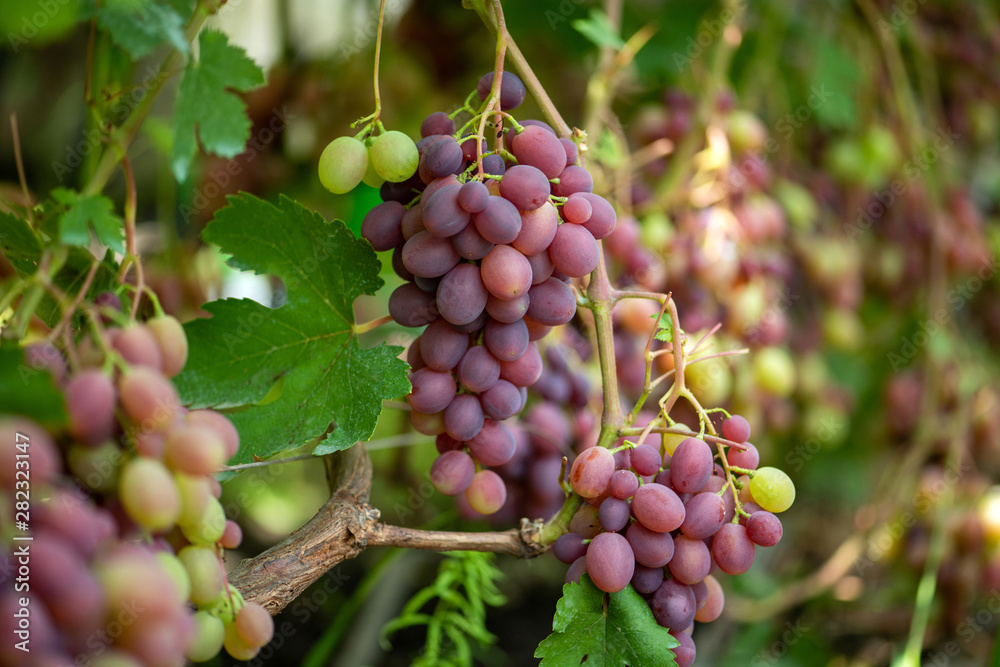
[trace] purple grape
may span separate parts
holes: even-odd
[[[503,175],[500,185],[500,194],[511,202],[521,211],[531,211],[537,209],[547,202],[550,192],[550,185],[548,179],[542,171],[529,165],[516,165],[507,170]]]
[[[782,537],[783,529],[780,519],[772,513],[765,511],[757,511],[752,514],[746,522],[746,533],[748,538],[757,545],[764,547],[770,547],[776,545]]]
[[[574,491],[584,498],[595,498],[604,493],[607,488],[615,468],[613,456],[609,450],[603,447],[592,447],[581,453],[573,463],[570,473],[570,483]]]
[[[426,414],[433,414],[444,410],[454,401],[457,388],[455,381],[450,372],[442,372],[424,368],[411,374],[410,379],[412,390],[408,396],[408,400],[413,410]]]
[[[541,324],[548,326],[557,326],[568,323],[576,313],[576,298],[571,288],[564,283],[554,278],[549,278],[543,282],[535,285],[529,290],[530,302],[528,306],[527,313],[532,319]]]
[[[708,444],[698,438],[686,438],[677,447],[672,455],[670,466],[671,474],[671,482],[674,489],[682,493],[694,493],[704,485],[712,474],[713,468],[713,462],[712,451]]]
[[[465,492],[472,482],[475,471],[475,464],[469,455],[461,451],[447,451],[438,457],[432,465],[430,473],[431,482],[438,491],[445,495],[453,496]]]
[[[557,559],[566,564],[571,564],[579,558],[585,556],[587,549],[587,545],[583,544],[583,537],[575,533],[569,532],[559,537],[553,545],[552,550]]]
[[[611,497],[607,497],[600,505],[598,512],[598,518],[604,530],[611,532],[617,532],[623,528],[628,524],[630,517],[630,510],[629,505],[626,501]]]
[[[599,251],[597,243],[592,234],[581,225],[566,223],[559,225],[548,251],[556,269],[568,276],[578,278],[588,275],[596,269],[598,263]]]
[[[481,429],[468,443],[471,454],[481,465],[492,466],[500,466],[509,461],[514,455],[516,448],[516,442],[514,436],[508,427],[502,423],[486,418]]]
[[[520,411],[522,403],[521,396],[518,388],[506,380],[500,379],[492,387],[480,394],[479,399],[485,415],[494,420],[502,421],[511,418]]]
[[[509,111],[515,109],[524,101],[527,92],[524,84],[516,74],[507,71],[503,71],[500,85],[499,102],[502,111]],[[477,83],[477,93],[481,101],[485,101],[489,96],[492,89],[495,73],[491,71],[483,75]]]
[[[361,230],[362,237],[368,240],[376,251],[383,251],[392,249],[404,243],[401,228],[401,222],[406,210],[402,204],[394,201],[388,201],[374,207],[363,219]]]
[[[526,324],[521,319],[511,323],[504,323],[491,319],[485,325],[483,336],[483,341],[487,349],[500,361],[509,362],[515,361],[525,354],[530,343]]]
[[[701,581],[710,573],[712,566],[712,559],[709,550],[704,541],[700,539],[693,539],[682,535],[674,538],[674,554],[668,566],[675,579],[681,583],[690,585]]]
[[[518,236],[521,230],[522,222],[520,213],[512,203],[502,197],[488,197],[488,200],[483,208],[473,216],[473,222],[482,237],[493,243],[503,245],[512,243]]]
[[[451,239],[452,244],[456,252],[462,259],[471,260],[477,260],[486,256],[493,249],[494,244],[488,241],[481,236],[474,224],[469,224],[464,229]]]
[[[445,319],[438,319],[428,325],[420,338],[419,352],[426,366],[434,370],[445,371],[452,369],[460,362],[468,347],[468,336],[455,331]],[[499,377],[499,366],[496,373]]]
[[[681,532],[688,537],[699,540],[707,538],[715,534],[724,525],[726,510],[725,501],[715,493],[707,492],[695,495],[685,504],[685,518],[680,527]]]
[[[755,546],[748,536],[746,527],[738,524],[726,523],[716,534],[712,541],[712,555],[715,562],[722,571],[728,574],[737,575],[746,572],[753,564],[755,552]]]
[[[651,530],[667,533],[676,529],[682,524],[685,518],[685,508],[680,499],[674,491],[662,485],[655,483],[650,483],[639,488],[634,494],[632,504],[633,511],[638,521]]]
[[[458,364],[457,373],[457,379],[462,386],[478,394],[487,391],[495,385],[499,379],[500,373],[500,363],[484,346],[474,345],[466,352]]]
[[[756,447],[750,443],[745,443],[745,449],[739,449],[735,447],[731,447],[727,453],[727,461],[730,465],[749,470],[755,470],[759,464],[759,453]]]
[[[435,236],[428,231],[421,231],[412,236],[403,246],[402,256],[404,267],[414,275],[428,278],[432,278],[444,275],[458,263],[460,259],[450,239]]]
[[[747,442],[751,434],[750,426],[746,419],[738,415],[734,415],[722,422],[721,430],[723,437],[731,441],[738,443],[743,443]]]
[[[608,593],[614,593],[623,589],[629,584],[634,572],[635,561],[631,547],[626,539],[617,533],[602,533],[593,538],[587,549],[586,560],[587,573],[597,588]]]
[[[544,173],[547,178],[557,178],[565,167],[567,155],[565,149],[558,138],[550,132],[536,126],[525,127],[519,134],[516,133],[512,141],[512,151],[519,164],[534,166]]]
[[[612,475],[609,486],[612,495],[617,498],[624,500],[632,497],[639,486],[638,479],[634,473],[628,470],[616,470]]]
[[[673,540],[670,534],[652,531],[639,523],[633,523],[627,530],[626,537],[632,547],[636,562],[647,567],[662,567],[668,564],[673,557],[674,549]]]
[[[651,568],[637,563],[635,567],[631,583],[634,589],[641,594],[646,595],[651,595],[657,590],[664,580],[664,572],[662,567]]]
[[[469,441],[479,433],[484,423],[484,417],[481,406],[477,397],[469,394],[458,394],[444,410],[444,423],[446,432],[455,439],[461,441]]]
[[[632,468],[638,473],[643,476],[654,475],[658,473],[662,464],[662,461],[658,449],[648,444],[642,444],[632,450],[631,455],[631,460]]]
[[[413,283],[406,283],[395,289],[389,299],[388,307],[389,313],[395,322],[405,327],[420,327],[429,324],[437,319],[439,315],[435,295],[423,291]]]
[[[654,594],[651,603],[651,607],[654,616],[660,625],[674,632],[680,632],[688,627],[693,623],[696,610],[696,605],[693,591],[690,586],[678,582],[673,579],[669,579],[664,581]]]
[[[465,325],[475,321],[484,311],[489,294],[483,282],[480,268],[473,264],[461,263],[450,270],[441,280],[436,291],[435,301],[439,315],[453,325]]]

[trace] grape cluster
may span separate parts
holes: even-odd
[[[488,518],[496,526],[510,526],[523,517],[547,520],[557,513],[565,500],[566,493],[560,482],[564,455],[572,462],[576,452],[597,442],[597,422],[594,412],[588,409],[593,388],[586,375],[571,368],[566,346],[558,344],[548,346],[543,353],[543,368],[538,380],[528,388],[528,404],[521,418],[507,423],[517,444],[510,460],[495,469],[507,487],[506,501],[500,509]],[[461,496],[456,497],[461,515],[470,520],[482,518]]]
[[[756,546],[769,547],[780,542],[783,527],[776,514],[788,509],[794,500],[794,486],[784,473],[774,468],[758,468],[758,450],[749,442],[750,428],[745,419],[735,415],[722,423],[722,435],[733,443],[726,453],[726,466],[744,472],[731,488],[723,467],[714,461],[713,449],[702,439],[687,436],[674,445],[677,436],[666,436],[661,450],[648,443],[616,452],[596,445],[583,451],[570,468],[569,482],[575,492],[587,500],[570,522],[570,531],[557,539],[552,552],[569,567],[566,581],[578,581],[585,572],[599,589],[612,594],[630,585],[645,597],[658,623],[669,630],[682,645],[674,651],[679,665],[691,665],[696,653],[690,634],[694,621],[709,622],[720,616],[724,602],[723,590],[713,574],[717,569],[733,576],[747,571],[753,564]]]
[[[218,411],[183,409],[170,378],[182,370],[187,357],[187,338],[177,319],[161,315],[146,322],[106,330],[99,343],[87,338],[80,346],[81,367],[69,372],[61,356],[50,346],[28,346],[25,356],[30,366],[46,368],[64,390],[69,423],[65,433],[49,433],[37,424],[18,418],[0,420],[0,432],[5,442],[28,442],[32,498],[47,498],[31,508],[30,607],[32,651],[41,664],[66,664],[170,666],[213,659],[223,647],[236,659],[251,659],[273,636],[273,621],[263,606],[244,602],[239,592],[228,585],[222,559],[224,549],[237,547],[243,537],[237,523],[227,520],[219,498],[222,488],[212,475],[239,449],[239,435],[230,421]],[[14,506],[15,491],[24,487],[15,466],[6,466],[1,480],[3,505]],[[4,623],[11,623],[19,602],[10,589],[0,594]],[[1,650],[7,665],[18,660],[8,641]],[[118,299],[111,297],[98,302],[113,307]]]
[[[419,432],[437,436],[440,455],[431,469],[431,481],[442,494],[463,495],[472,509],[484,515],[499,511],[506,499],[506,484],[492,468],[509,463],[517,450],[515,435],[504,422],[524,409],[528,387],[540,378],[543,365],[537,342],[553,328],[571,321],[576,311],[576,298],[570,282],[591,273],[598,265],[598,239],[608,237],[616,223],[615,211],[607,201],[591,192],[593,183],[572,141],[559,138],[546,123],[531,120],[513,124],[504,137],[504,149],[490,150],[474,136],[463,134],[449,115],[438,111],[422,122],[415,173],[381,185],[382,202],[365,216],[361,233],[377,251],[393,251],[392,266],[405,281],[389,298],[389,313],[397,323],[409,327],[427,327],[409,348],[411,421]],[[500,93],[501,109],[512,110],[524,100],[524,85],[513,73],[504,73]],[[492,72],[479,80],[479,98],[485,100],[492,84]]]

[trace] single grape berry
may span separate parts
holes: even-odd
[[[350,191],[362,181],[368,168],[368,150],[363,143],[351,137],[339,137],[331,142],[324,150],[320,158],[318,167],[319,177],[322,184],[327,190],[336,194],[343,194]]]

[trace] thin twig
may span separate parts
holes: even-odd
[[[33,211],[33,206],[28,188],[21,150],[17,117],[17,113],[12,113],[10,117],[10,121],[12,132],[12,139],[17,171],[24,198],[24,206],[26,210],[26,218],[30,226],[34,228]]]

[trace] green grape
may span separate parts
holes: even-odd
[[[154,554],[163,569],[169,576],[172,580],[180,593],[179,597],[182,603],[187,601],[190,596],[191,583],[186,570],[184,566],[178,558],[171,553],[165,551],[161,551]]]
[[[318,171],[320,180],[324,187],[335,194],[343,194],[351,190],[359,184],[365,175],[368,165],[368,152],[363,143],[351,137],[339,137],[330,143],[324,150],[319,160]]]
[[[753,376],[757,384],[766,391],[777,396],[788,396],[796,384],[796,371],[794,363],[787,351],[783,348],[769,347],[761,350],[754,357],[752,362]]]
[[[224,532],[226,519],[222,506],[216,498],[209,496],[202,514],[192,521],[180,523],[181,531],[190,542],[197,545],[214,545],[220,540]]]
[[[233,587],[229,587],[228,589],[221,592],[218,597],[206,605],[204,605],[205,610],[220,618],[227,625],[233,623],[237,612],[241,609],[244,604],[243,598],[239,591]]]
[[[751,479],[750,484],[750,492],[755,502],[765,510],[774,513],[779,513],[785,511],[793,504],[795,497],[795,488],[793,483],[786,473],[776,468],[770,467],[761,467]]]
[[[178,522],[181,526],[196,524],[205,514],[210,499],[214,499],[211,490],[211,482],[207,477],[190,475],[178,472],[174,474],[174,480],[180,496],[181,510]]]
[[[163,464],[153,459],[138,457],[125,464],[122,469],[119,484],[119,497],[129,517],[141,526],[152,532],[164,531],[173,526],[180,514],[181,506],[180,498],[172,476]]]
[[[387,181],[396,182],[401,182],[406,180],[414,174],[418,166],[419,158],[417,147],[409,136],[399,131],[388,131],[376,137],[372,143],[370,154],[376,173]]]
[[[67,460],[68,466],[73,475],[91,490],[100,493],[108,493],[114,490],[118,482],[119,468],[122,457],[122,451],[113,441],[109,441],[95,448],[85,446],[75,443],[70,445],[67,452]]]
[[[368,163],[367,169],[362,181],[365,184],[375,189],[379,189],[385,181],[385,179],[379,175],[375,167],[374,159],[370,159]]]
[[[178,557],[187,571],[191,584],[190,601],[196,604],[206,604],[213,601],[223,592],[225,576],[220,562],[214,550],[199,546],[187,546],[179,552]]]
[[[90,667],[141,667],[141,663],[129,653],[113,648],[106,651],[95,659],[89,662]]]
[[[225,635],[225,626],[222,620],[206,611],[197,611],[193,617],[195,628],[193,641],[185,656],[193,662],[205,662],[215,657],[222,648]]]

